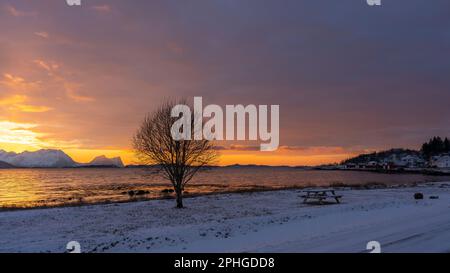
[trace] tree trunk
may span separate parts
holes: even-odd
[[[175,188],[176,196],[177,209],[178,208],[183,208],[183,202],[182,198],[183,198],[182,194],[182,190],[180,185],[179,188],[178,186],[176,190]]]

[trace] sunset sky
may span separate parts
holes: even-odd
[[[344,1],[327,0],[305,1],[294,0],[272,1],[249,0],[199,1],[82,0],[82,7],[68,7],[63,0],[0,0],[0,149],[18,152],[43,148],[62,149],[77,161],[86,162],[99,155],[121,156],[127,164],[136,163],[131,148],[131,137],[145,114],[151,111],[166,98],[202,96],[205,104],[280,104],[280,150],[267,153],[256,151],[254,143],[223,143],[221,164],[311,165],[336,162],[358,153],[395,147],[416,148],[433,135],[450,136],[450,0],[410,0],[383,1],[382,7],[369,7],[364,0]]]

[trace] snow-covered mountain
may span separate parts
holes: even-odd
[[[113,166],[122,168],[124,165],[120,157],[112,158],[108,158],[102,155],[97,157],[89,163],[77,163],[69,156],[60,150],[45,149],[32,152],[25,151],[21,153],[9,152],[0,149],[0,161],[11,165],[15,167],[28,168],[58,168],[75,167],[98,166]]]
[[[120,157],[112,158],[107,158],[107,157],[103,155],[97,157],[89,163],[85,165],[92,166],[113,166],[122,168],[124,165]]]
[[[7,152],[3,150],[0,150],[0,161],[8,163],[17,167],[34,168],[53,168],[72,167],[76,167],[78,164],[74,161],[66,154],[62,151],[58,150],[46,149],[44,150],[39,150],[34,152],[30,152],[26,151],[21,153]]]

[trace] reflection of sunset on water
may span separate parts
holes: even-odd
[[[4,170],[0,171],[0,208],[78,205],[92,203],[124,202],[157,198],[174,198],[173,194],[162,192],[170,188],[170,184],[150,170],[129,168],[131,169],[26,169]],[[315,186],[344,185],[369,185],[376,186],[404,184],[412,184],[420,182],[441,181],[450,181],[450,176],[431,176],[412,174],[384,174],[365,172],[329,171],[304,170],[300,168],[284,168],[232,166],[224,168],[214,168],[198,175],[187,187],[185,193],[187,197],[199,194],[267,190],[283,188],[299,188]],[[145,194],[140,195],[134,193],[142,190]],[[131,195],[128,191],[134,191]]]

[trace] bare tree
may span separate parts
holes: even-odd
[[[191,120],[191,140],[183,140],[177,141],[173,139],[171,132],[172,125],[178,118],[171,117],[172,108],[176,105],[181,104],[187,105],[186,100],[179,101],[167,101],[160,106],[157,110],[152,113],[147,115],[133,138],[133,145],[137,155],[144,163],[154,165],[159,168],[159,173],[171,182],[174,188],[176,195],[177,208],[183,208],[183,193],[185,186],[196,174],[207,166],[213,164],[219,156],[211,141],[207,140],[194,140],[194,119]]]

